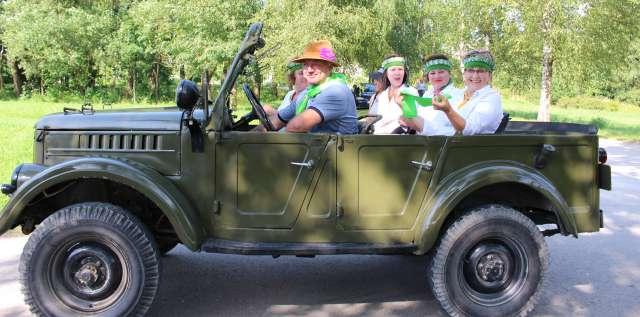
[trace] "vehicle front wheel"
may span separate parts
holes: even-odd
[[[430,270],[430,280],[434,296],[451,316],[524,316],[532,310],[541,292],[542,284],[548,265],[548,250],[542,234],[531,220],[516,210],[501,205],[493,205],[476,209],[463,216],[448,228],[435,251]]]
[[[34,314],[40,316],[141,316],[148,310],[157,292],[159,281],[159,263],[157,247],[151,234],[138,219],[120,207],[104,203],[80,203],[63,208],[45,219],[32,234],[24,248],[20,264],[20,279],[26,302]]]

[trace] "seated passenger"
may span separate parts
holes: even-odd
[[[443,54],[433,54],[426,58],[424,69],[424,78],[431,86],[427,89],[422,97],[429,98],[440,95],[446,96],[453,108],[457,110],[456,106],[463,100],[464,94],[464,90],[454,86],[451,74],[452,65],[447,56]],[[432,123],[430,126],[431,130],[431,134],[438,134],[437,130],[442,129],[447,129],[448,120],[444,112],[434,109],[434,107],[425,107],[418,110],[424,120]],[[445,123],[445,127],[437,127],[437,122]]]
[[[500,95],[490,85],[495,64],[494,59],[490,52],[486,50],[474,50],[467,53],[463,59],[464,68],[463,77],[465,88],[463,100],[454,108],[448,99],[444,97],[442,91],[432,99],[433,109],[441,111],[444,116],[429,116],[430,109],[419,107],[417,117],[411,119],[403,117],[400,122],[418,131],[424,135],[452,135],[456,134],[469,135],[484,133],[494,133],[501,121],[503,114]]]
[[[333,68],[340,65],[336,62],[336,57],[330,42],[324,40],[309,43],[305,48],[303,54],[292,62],[303,63],[303,76],[308,81],[307,94],[300,100],[296,100],[277,112],[266,109],[267,113],[273,113],[269,118],[277,130],[286,125],[286,132],[311,132],[349,134],[358,134],[357,118],[355,100],[343,74],[332,72]]]
[[[306,80],[303,75],[302,64],[298,63],[291,62],[287,64],[288,80],[293,89],[288,92],[285,96],[283,100],[277,110],[283,109],[291,103],[297,100],[302,98],[306,92],[306,88],[308,84]]]
[[[383,118],[374,124],[374,134],[394,134],[405,133],[404,129],[400,127],[399,120],[402,115],[402,110],[399,101],[400,92],[404,90],[417,95],[415,88],[407,86],[408,73],[406,69],[405,59],[397,54],[392,54],[383,60],[382,67],[384,70],[382,78],[382,85],[383,91],[379,93],[371,105],[369,111],[369,115],[381,115]]]
[[[378,97],[380,93],[384,90],[383,81],[383,77],[384,69],[380,68],[374,72],[370,73],[369,78],[370,76],[370,81],[372,81],[374,85],[375,89],[374,93],[371,97],[368,102],[370,109]]]
[[[464,90],[454,86],[451,75],[451,71],[452,65],[447,56],[443,54],[433,54],[426,58],[424,69],[424,80],[430,84],[429,88],[422,97],[434,98],[433,97],[441,94],[448,97],[451,104],[453,105],[457,105],[462,101],[464,94]]]

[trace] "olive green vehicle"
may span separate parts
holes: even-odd
[[[541,292],[549,257],[544,237],[556,234],[578,237],[579,233],[598,231],[604,223],[599,205],[599,189],[610,189],[610,171],[604,149],[599,149],[597,131],[593,126],[571,124],[511,122],[494,134],[467,136],[372,135],[370,126],[363,126],[361,135],[344,135],[250,131],[255,118],[269,125],[262,106],[245,85],[253,111],[236,120],[228,107],[229,93],[245,66],[252,61],[254,51],[265,45],[261,37],[262,24],[252,24],[210,109],[205,88],[201,97],[194,83],[183,80],[177,90],[177,108],[95,112],[89,108],[45,116],[35,125],[34,162],[17,166],[10,182],[1,189],[12,197],[0,215],[0,234],[19,225],[29,237],[20,262],[20,277],[25,300],[34,314],[45,316],[140,316],[148,310],[158,290],[161,256],[181,242],[188,250],[249,255],[284,255],[307,256],[340,254],[431,255],[427,281],[444,310],[452,316],[525,315],[532,310]]]

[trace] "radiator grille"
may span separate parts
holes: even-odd
[[[120,150],[158,150],[162,149],[162,135],[152,134],[90,134],[86,135],[82,135],[80,139],[80,148],[87,149]]]

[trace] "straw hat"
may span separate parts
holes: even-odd
[[[326,40],[317,41],[311,42],[305,47],[302,55],[291,61],[301,63],[305,60],[320,60],[325,61],[330,63],[336,67],[340,66],[336,61],[336,56],[334,52],[333,48],[330,42]]]

